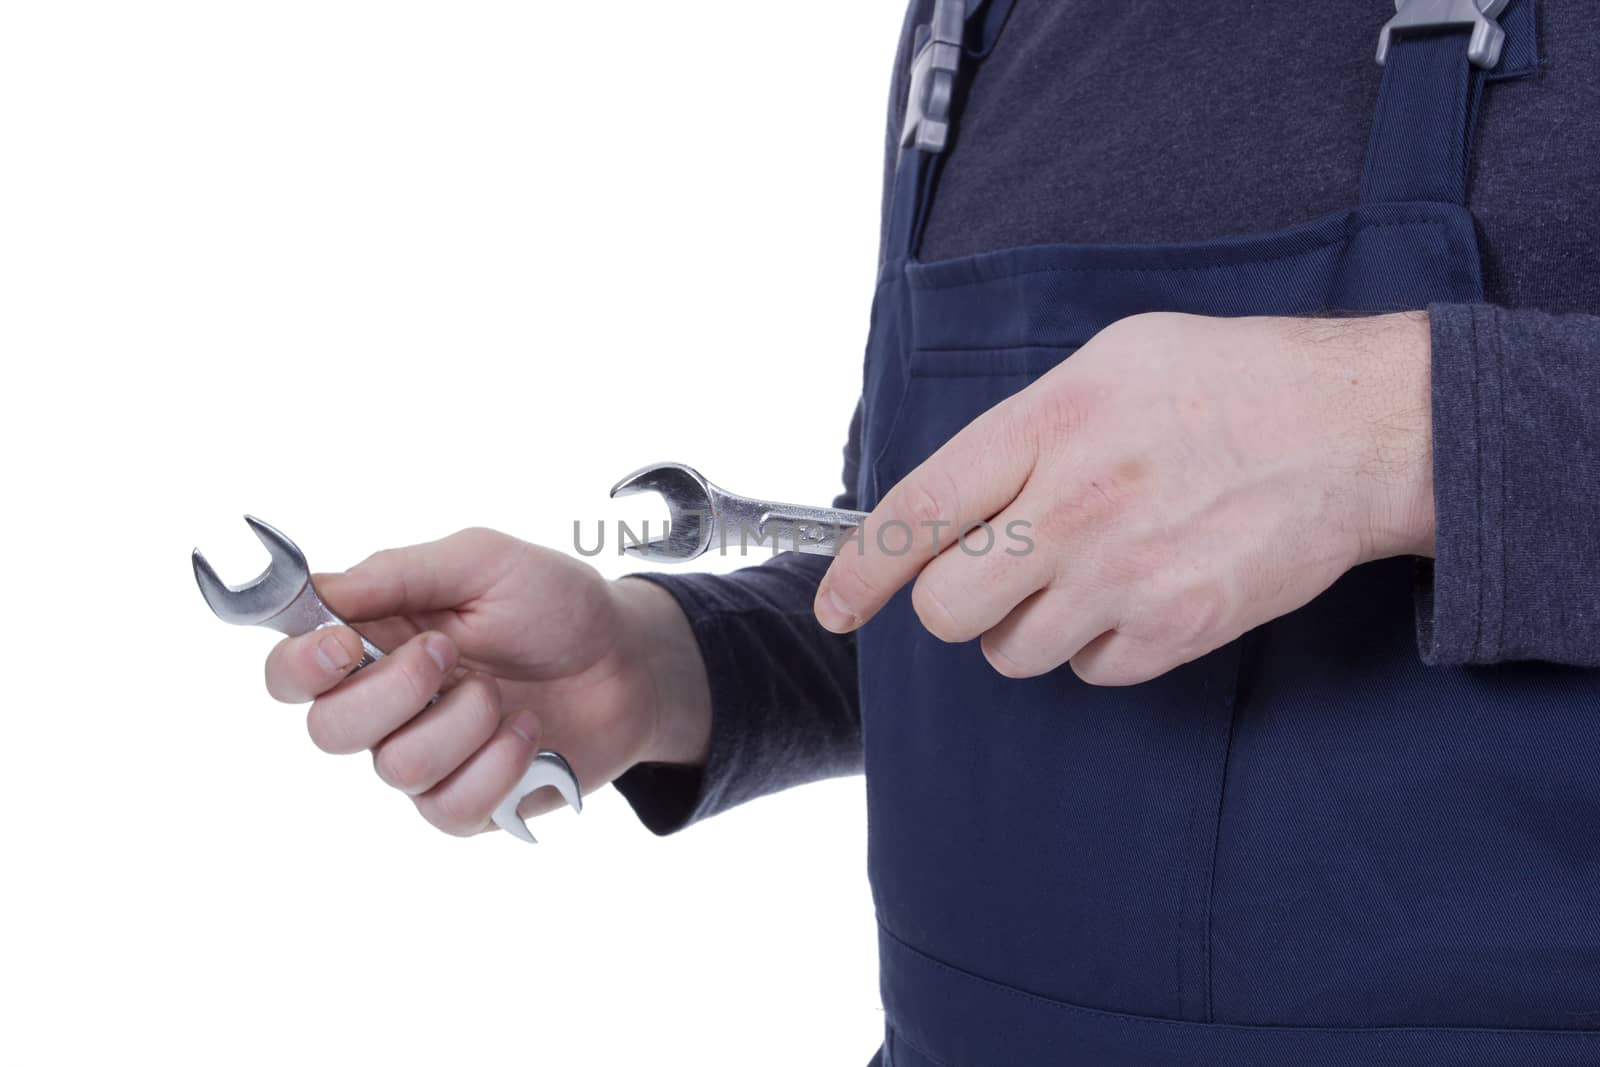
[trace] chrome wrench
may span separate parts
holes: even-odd
[[[195,577],[206,603],[219,618],[231,624],[264,626],[293,637],[326,627],[350,625],[325,605],[311,581],[304,555],[292,541],[267,523],[247,515],[244,519],[268,551],[270,563],[257,578],[241,586],[224,585],[198,548],[191,554]],[[573,809],[581,812],[582,798],[577,778],[565,759],[553,751],[539,751],[517,785],[492,814],[494,825],[522,841],[537,843],[516,808],[527,795],[546,786],[554,788]],[[364,669],[386,654],[357,630],[364,654],[350,672]],[[440,699],[436,693],[429,704]]]
[[[663,497],[670,515],[665,537],[622,546],[625,553],[651,562],[674,563],[693,559],[716,545],[723,551],[736,542],[742,550],[754,542],[758,547],[770,540],[777,550],[836,557],[841,547],[855,536],[868,513],[849,510],[765,502],[732,494],[715,485],[694,469],[681,463],[661,463],[639,469],[620,480],[610,491],[613,498],[652,491]]]

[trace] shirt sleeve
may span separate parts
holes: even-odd
[[[646,763],[629,770],[614,783],[644,824],[657,834],[668,834],[748,800],[801,783],[860,771],[862,754],[854,635],[836,636],[818,626],[810,608],[828,560],[793,554],[726,576],[651,573],[633,577],[664,586],[688,616],[706,665],[712,696],[712,735],[704,769]],[[915,26],[928,17],[932,0],[911,0],[903,21],[890,86],[885,128],[879,266],[887,252],[888,211]],[[859,464],[861,407],[858,403],[845,446],[844,491],[835,501],[836,507],[855,508],[854,488]]]
[[[829,559],[791,553],[729,575],[648,573],[632,579],[653,581],[671,593],[690,621],[706,667],[712,702],[711,738],[705,768],[645,763],[626,772],[614,784],[651,831],[664,835],[752,799],[810,781],[859,772],[862,758],[855,637],[827,632],[816,621],[811,606]],[[858,405],[845,448],[845,489],[834,506],[852,509],[859,453],[860,410]]]
[[[1433,425],[1436,531],[1435,561],[1423,566],[1418,596],[1418,637],[1423,660],[1434,665],[1469,665],[1532,660],[1600,668],[1600,315],[1556,315],[1484,305],[1438,305],[1430,308],[1433,354]]]

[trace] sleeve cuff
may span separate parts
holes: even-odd
[[[790,555],[728,575],[686,574],[632,576],[665,587],[687,615],[703,658],[711,693],[712,719],[707,761],[703,769],[647,764],[630,769],[614,783],[648,830],[667,835],[747,801],[800,784],[861,770],[861,745],[854,637],[829,634],[815,621],[811,607],[826,559]]]
[[[636,574],[627,578],[649,581],[669,591],[689,619],[712,686],[713,717],[710,741],[705,767],[644,763],[631,768],[612,783],[647,829],[662,837],[679,831],[714,813],[715,784],[728,775],[729,716],[721,712],[729,703],[724,680],[731,677],[726,659],[733,654],[724,643],[713,639],[718,598],[704,584],[718,580],[709,575],[684,575]]]
[[[1420,655],[1429,665],[1463,665],[1496,662],[1500,657],[1504,596],[1505,551],[1503,435],[1495,431],[1502,405],[1502,359],[1494,308],[1482,305],[1437,305],[1431,306],[1433,447],[1436,528],[1434,560],[1421,565],[1417,601],[1417,623]]]
[[[1600,316],[1476,305],[1440,305],[1429,308],[1432,332],[1435,560],[1423,569],[1417,605],[1418,638],[1423,659],[1430,664],[1458,666],[1530,662],[1600,668],[1600,441]]]

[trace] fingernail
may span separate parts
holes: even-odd
[[[511,731],[517,736],[530,744],[536,743],[540,733],[540,727],[536,716],[530,711],[522,711],[514,717],[510,725]]]
[[[438,634],[431,634],[424,639],[423,646],[426,653],[442,673],[447,671],[451,652],[451,645],[448,639]]]
[[[843,632],[854,628],[859,619],[851,608],[829,588],[825,587],[816,602],[816,612],[820,621],[825,628],[835,632]]]
[[[314,654],[320,666],[328,672],[341,672],[353,662],[353,658],[343,644],[333,634],[324,634],[317,642],[314,649]]]

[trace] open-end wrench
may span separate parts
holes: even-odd
[[[306,559],[296,545],[276,529],[255,517],[245,516],[246,522],[269,552],[269,565],[255,580],[240,586],[228,586],[221,581],[198,548],[192,553],[193,572],[205,601],[218,617],[231,624],[265,626],[292,637],[330,626],[350,625],[325,605],[311,581]],[[540,751],[514,789],[493,812],[492,819],[499,828],[528,844],[536,841],[516,809],[523,798],[541,787],[553,787],[574,810],[581,811],[582,799],[578,781],[567,761],[554,751]],[[365,668],[384,656],[384,652],[356,630],[364,653],[351,672]],[[436,693],[430,704],[440,699]]]
[[[648,561],[670,563],[694,559],[715,545],[723,552],[732,544],[741,548],[771,544],[778,550],[832,556],[854,536],[868,513],[838,509],[758,501],[728,493],[685,464],[661,463],[636,470],[618,482],[609,493],[613,498],[645,492],[659,493],[668,507],[669,523],[664,537],[623,545],[624,552]]]

